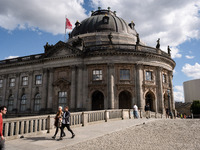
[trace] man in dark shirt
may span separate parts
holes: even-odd
[[[67,127],[68,131],[70,131],[72,135],[71,139],[72,138],[76,137],[75,136],[75,135],[71,129],[70,126],[70,112],[68,111],[68,107],[67,105],[64,109],[63,117],[62,120],[62,124],[61,131],[60,140],[62,140],[62,137],[65,136],[64,132],[64,128]]]
[[[146,106],[145,105],[146,118],[149,119],[150,117],[150,107],[148,102]]]

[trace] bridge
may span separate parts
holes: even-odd
[[[71,134],[65,128],[66,133],[66,137],[64,137],[62,141],[58,141],[59,135],[60,133],[57,134],[57,138],[55,140],[51,138],[54,135],[55,129],[53,125],[54,121],[55,114],[53,115],[48,115],[29,117],[23,117],[8,119],[4,119],[4,135],[6,139],[6,149],[13,150],[25,150],[29,149],[30,150],[34,149],[43,150],[49,150],[62,149],[68,146],[72,145],[102,136],[111,133],[134,126],[153,121],[157,118],[162,118],[162,115],[151,111],[151,119],[144,118],[142,112],[140,112],[140,119],[133,119],[133,110],[123,109],[118,109],[116,110],[105,110],[95,111],[81,112],[71,113],[71,119],[70,121],[72,129],[76,135],[74,139],[71,139]]]

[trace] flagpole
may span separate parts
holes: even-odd
[[[65,14],[65,40],[64,38],[65,41],[63,42],[66,42],[66,18],[67,18]]]

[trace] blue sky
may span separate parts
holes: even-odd
[[[50,44],[56,44],[59,40],[64,41],[64,33],[65,15],[70,20],[74,28],[74,24],[77,20],[81,21],[90,16],[92,10],[97,10],[98,6],[105,10],[110,6],[112,11],[117,11],[117,16],[121,17],[128,23],[134,21],[136,30],[140,35],[141,40],[147,44],[147,45],[155,47],[157,38],[160,38],[161,48],[162,50],[166,51],[169,44],[172,51],[172,58],[175,60],[176,64],[173,81],[174,87],[174,95],[175,101],[183,101],[183,82],[189,80],[200,78],[200,1],[194,0],[175,0],[171,1],[167,0],[143,0],[145,1],[135,0],[132,1],[128,0],[68,0],[21,0],[0,0],[0,60],[16,57],[25,56],[45,52],[43,47],[47,42]]]

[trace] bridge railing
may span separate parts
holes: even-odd
[[[29,117],[22,117],[5,119],[3,120],[4,124],[3,131],[4,137],[7,139],[13,139],[22,137],[26,135],[31,135],[43,133],[50,133],[54,128],[55,114],[50,115],[35,116]],[[77,112],[71,113],[70,122],[71,126],[76,127],[85,126],[92,123],[103,122],[107,122],[108,120],[119,119],[131,119],[133,116],[133,110],[131,109],[114,109],[110,110],[105,110],[93,111]],[[162,118],[162,115],[154,112],[151,112],[151,117],[156,118]],[[141,118],[142,116],[143,112],[139,112]]]

